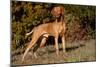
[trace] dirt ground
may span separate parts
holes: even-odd
[[[62,45],[60,44],[59,43],[59,48],[60,52],[58,57],[56,54],[55,49],[53,45],[45,46],[47,47],[40,48],[37,50],[37,54],[38,58],[35,58],[32,51],[28,52],[27,57],[26,55],[25,59],[23,63],[21,63],[21,58],[22,60],[23,53],[16,53],[18,54],[13,53],[13,50],[11,53],[11,65],[30,65],[34,64],[32,65],[37,64],[49,64],[62,63],[77,62],[82,62],[87,61],[85,62],[92,61],[96,61],[96,40],[94,39],[90,39],[90,40],[75,42],[70,43],[66,42],[66,53],[63,53],[62,49]]]

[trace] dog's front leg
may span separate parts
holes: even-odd
[[[58,44],[58,36],[56,36],[55,39],[55,44],[56,50],[56,54],[59,55],[59,51]]]
[[[66,52],[65,47],[65,36],[63,34],[62,38],[62,42],[63,52]]]

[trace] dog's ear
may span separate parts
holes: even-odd
[[[60,6],[61,10],[61,15],[64,15],[64,7],[62,6]]]

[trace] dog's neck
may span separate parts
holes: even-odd
[[[64,16],[60,16],[58,19],[57,17],[55,21],[56,23],[60,23],[63,24],[64,22]]]

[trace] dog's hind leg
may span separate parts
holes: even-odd
[[[25,57],[28,52],[37,41],[39,37],[40,36],[33,36],[33,37],[30,43],[27,47],[22,58],[22,62],[23,62]]]
[[[45,45],[46,41],[47,38],[43,38],[40,44],[40,47],[43,47]]]
[[[46,41],[50,34],[46,34],[48,33],[44,34],[43,33],[43,38],[40,44],[40,47],[43,47],[45,45]]]
[[[30,49],[35,43],[34,41],[34,43],[32,42],[31,41],[24,53],[23,57],[22,58],[22,62],[23,62],[25,57],[27,53]]]

